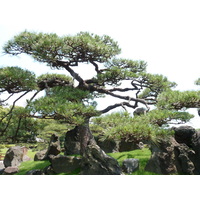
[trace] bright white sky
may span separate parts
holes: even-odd
[[[46,0],[7,0],[1,2],[0,15],[0,46],[17,34],[26,29],[30,31],[55,32],[59,35],[75,34],[81,31],[87,31],[101,35],[105,34],[110,36],[117,41],[122,49],[121,57],[128,58],[135,60],[145,60],[148,64],[147,71],[151,73],[163,74],[168,77],[170,81],[175,81],[178,85],[177,89],[184,90],[195,90],[199,88],[194,85],[194,81],[200,77],[199,69],[200,63],[199,55],[200,51],[200,28],[199,24],[200,20],[199,4],[198,0],[108,0],[58,0],[54,1]],[[38,75],[51,70],[42,64],[38,64],[28,57],[18,58],[7,56],[3,56],[0,49],[0,66],[6,66],[17,65],[35,72]],[[193,125],[197,127],[199,119],[197,116],[193,121]],[[196,114],[196,109],[191,111]]]

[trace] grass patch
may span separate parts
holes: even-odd
[[[19,172],[15,174],[18,175],[25,175],[28,171],[36,169],[43,169],[51,164],[50,163],[49,161],[25,161],[27,162],[22,162],[20,166],[19,167]]]
[[[32,150],[28,150],[27,155],[29,157],[32,159],[34,159],[34,157],[37,152],[33,152]]]
[[[144,169],[147,163],[151,156],[151,151],[147,148],[146,148],[139,150],[135,150],[127,152],[108,153],[108,155],[109,155],[114,158],[118,161],[120,166],[122,165],[123,160],[130,158],[140,159],[139,160],[139,170],[138,170],[130,175],[156,175],[155,173],[149,172]]]

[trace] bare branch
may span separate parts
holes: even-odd
[[[9,97],[4,100],[0,100],[0,103],[2,103],[10,99],[14,94],[13,92]]]
[[[131,96],[124,96],[113,93],[106,89],[95,87],[97,86],[89,86],[90,91],[96,91],[102,94],[106,94],[117,98],[129,101],[129,102],[132,101],[144,104],[148,109],[148,106],[145,100],[144,99],[129,97]]]
[[[108,89],[108,91],[112,92],[116,91],[123,92],[130,91],[139,90],[136,88],[114,88],[112,89]]]
[[[125,108],[123,107],[125,106],[135,109],[136,107],[127,102],[123,102],[121,103],[117,103],[113,105],[109,106],[106,108],[100,111],[99,112],[103,114],[109,112],[111,110],[121,106],[121,107]]]
[[[10,110],[5,116],[1,118],[0,123],[4,120],[2,119],[4,119],[9,115],[10,115],[15,107],[16,102],[24,96],[30,92],[31,91],[27,91],[24,93],[14,101],[12,106]],[[5,131],[4,130],[4,132],[5,132]]]

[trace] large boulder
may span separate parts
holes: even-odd
[[[12,167],[19,166],[23,160],[24,153],[23,149],[19,146],[13,146],[15,147],[10,147],[7,151],[5,155],[4,160],[3,162],[5,167]]]
[[[83,155],[81,165],[81,174],[84,175],[118,175],[122,174],[121,169],[117,161],[113,158],[107,155],[98,145],[92,144],[90,145],[88,145]]]
[[[56,156],[57,155],[61,152],[61,149],[59,137],[55,134],[52,134],[50,141],[49,146],[46,153],[44,158],[42,159],[45,160],[49,160],[49,156],[52,155]]]
[[[78,131],[78,127],[75,127],[75,128],[67,132],[65,136],[64,149],[65,147],[65,155],[81,154],[80,153],[80,143]]]
[[[139,161],[138,159],[130,158],[131,159],[127,159],[123,161],[122,165],[122,169],[124,173],[128,173],[129,174],[134,172],[138,170],[139,168]]]
[[[50,160],[52,169],[55,173],[70,173],[79,168],[80,168],[81,158],[76,157],[74,156],[70,156],[59,155],[55,156],[50,156]]]
[[[159,174],[167,175],[172,174],[195,174],[195,167],[193,161],[195,154],[195,152],[186,145],[184,144],[180,144],[173,138],[175,137],[171,137],[169,138],[164,138],[157,141],[157,143],[152,143],[150,148],[152,153],[151,157],[147,164],[145,168],[145,170],[153,172]]]
[[[174,163],[176,167],[177,173],[180,174],[186,174],[191,175],[195,174],[195,167],[194,162],[195,152],[189,148],[186,144],[179,144],[174,146],[174,151],[175,159]]]
[[[195,167],[194,173],[196,174],[200,174],[200,161],[199,163],[200,157],[200,132],[194,129],[193,127],[189,126],[179,126],[181,127],[173,128],[173,129],[175,133],[175,138],[178,143],[182,144],[186,144],[190,149],[194,151],[194,155],[191,158],[193,163]]]

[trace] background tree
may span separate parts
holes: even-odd
[[[38,133],[39,123],[37,120],[27,117],[27,113],[24,107],[15,106],[15,108],[13,109],[11,114],[7,114],[10,112],[10,108],[5,108],[1,107],[0,110],[0,118],[4,118],[3,119],[0,124],[0,129],[2,134],[0,139],[0,143],[7,143],[11,144],[16,143],[25,143],[29,142],[30,143],[35,141],[35,137],[36,137]]]
[[[88,144],[95,141],[94,140],[89,128],[89,119],[94,116],[100,115],[106,113],[115,108],[120,107],[128,107],[134,109],[142,105],[149,111],[149,105],[154,105],[161,101],[164,97],[165,92],[172,91],[169,89],[176,86],[176,84],[167,80],[167,78],[161,75],[154,75],[146,72],[146,68],[147,64],[143,61],[135,61],[128,59],[122,59],[116,57],[121,51],[117,43],[107,35],[101,36],[84,32],[79,33],[74,36],[66,36],[60,37],[55,34],[51,34],[37,33],[24,31],[9,41],[4,47],[4,52],[13,55],[18,55],[24,53],[29,55],[37,61],[45,63],[52,68],[61,69],[65,69],[68,75],[72,76],[70,80],[58,81],[54,79],[52,88],[51,86],[52,80],[46,75],[37,81],[37,86],[46,90],[46,96],[36,100],[31,99],[27,107],[31,112],[33,116],[43,118],[50,118],[59,120],[63,120],[76,126],[80,136],[81,148],[81,153],[83,154]],[[94,98],[102,97],[102,95],[108,95],[120,100],[121,102],[109,106],[102,110],[96,110]],[[74,67],[84,67],[86,72],[88,73],[86,65],[81,65],[85,63],[94,67],[95,75],[89,79],[83,79],[74,69]]]

